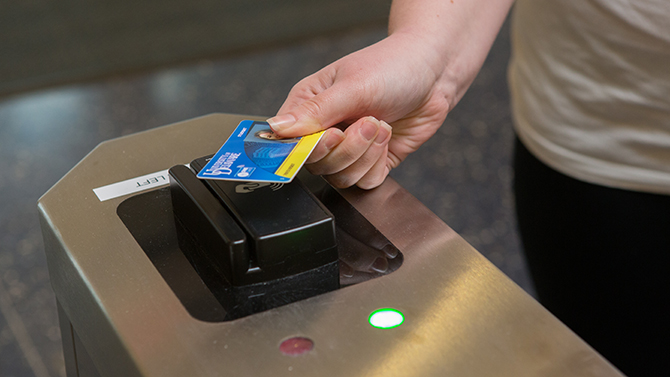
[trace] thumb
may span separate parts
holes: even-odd
[[[306,99],[292,108],[286,109],[282,108],[278,115],[267,120],[273,131],[282,137],[296,137],[311,134],[328,128],[345,120],[359,117],[360,103],[354,100],[356,96],[352,96],[350,91],[345,90],[341,85],[335,85],[312,97]]]

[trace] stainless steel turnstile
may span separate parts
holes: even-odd
[[[148,256],[121,218],[119,206],[131,197],[164,190],[168,181],[162,173],[166,168],[215,152],[244,116],[214,114],[101,143],[38,201],[52,286],[58,301],[68,376],[146,377],[197,376],[621,376],[619,372],[476,251],[428,209],[389,177],[381,187],[370,191],[351,189],[338,192],[403,254],[404,261],[394,273],[228,322],[199,317],[188,305],[189,291],[176,290],[157,261]],[[379,308],[394,308],[404,314],[404,323],[388,330],[370,326],[369,315]],[[288,355],[279,348],[283,341],[296,337],[310,340],[310,349],[298,356]],[[148,220],[160,214],[158,210],[137,211]],[[103,187],[112,188],[111,192],[92,191]]]

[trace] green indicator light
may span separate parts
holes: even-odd
[[[404,315],[399,311],[395,309],[391,308],[384,308],[373,311],[370,315],[369,320],[370,325],[376,328],[385,329],[389,329],[397,327],[401,325],[404,321]]]

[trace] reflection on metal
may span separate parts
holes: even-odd
[[[116,209],[127,196],[100,202],[91,189],[167,168],[216,151],[242,117],[220,113],[102,143],[39,200],[39,205],[52,283],[63,313],[102,376],[444,376],[621,376],[613,367],[485,259],[450,228],[390,178],[376,190],[344,189],[339,193],[403,254],[403,265],[391,274],[229,322],[205,322],[192,317],[116,214]],[[396,328],[379,331],[368,324],[369,313],[384,307],[396,308],[405,315],[405,322]],[[314,347],[299,356],[287,356],[280,351],[281,343],[292,338],[308,338]]]
[[[337,274],[337,265],[322,267],[315,271],[294,276],[272,285],[232,287],[207,260],[192,266],[189,260],[205,253],[192,238],[186,235],[181,224],[175,221],[169,188],[160,188],[152,191],[131,196],[118,205],[117,214],[131,234],[187,310],[193,317],[204,321],[219,322],[237,319],[254,312],[261,311],[287,304],[302,299],[304,294],[311,298],[319,288],[322,292],[337,288],[328,286],[328,271]],[[349,286],[392,273],[402,265],[403,255],[334,189],[319,178],[309,177],[303,173],[302,177],[336,218],[337,244],[338,249],[340,286]]]

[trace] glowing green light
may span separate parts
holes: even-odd
[[[369,320],[370,325],[376,328],[385,329],[389,329],[397,327],[401,325],[404,321],[404,315],[399,311],[395,309],[391,308],[384,308],[373,311],[370,315]]]

